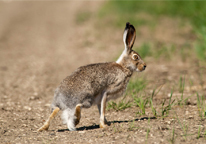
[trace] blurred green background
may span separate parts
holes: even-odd
[[[187,44],[186,42],[184,46],[179,47],[179,48],[171,43],[171,46],[169,47],[163,45],[160,49],[156,44],[146,43],[139,47],[138,51],[143,57],[152,55],[157,58],[162,56],[168,59],[169,58],[174,56],[172,56],[176,51],[184,61],[189,55],[189,57],[194,56],[193,53],[195,53],[195,57],[201,60],[206,60],[206,18],[205,20],[206,14],[206,1],[107,1],[104,5],[100,10],[98,15],[100,18],[107,19],[103,25],[105,25],[109,21],[112,26],[122,29],[127,21],[133,24],[137,29],[142,26],[147,26],[151,28],[151,30],[158,25],[158,21],[164,17],[168,17],[180,21],[180,27],[184,27],[188,22],[192,27],[192,35],[194,35],[193,40],[189,39]],[[158,47],[155,51],[151,51],[151,47]]]

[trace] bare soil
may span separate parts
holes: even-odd
[[[136,113],[140,109],[134,106],[123,111],[108,110],[106,114],[107,120],[111,122],[111,125],[103,129],[99,128],[99,115],[96,105],[89,109],[83,109],[82,116],[80,123],[77,127],[77,131],[69,131],[62,123],[59,114],[52,123],[48,131],[40,132],[36,132],[48,117],[50,113],[50,104],[53,97],[54,90],[63,79],[78,67],[86,64],[99,62],[112,61],[123,50],[122,35],[122,31],[114,30],[109,27],[98,27],[97,24],[98,19],[94,19],[97,11],[104,2],[85,1],[55,2],[2,2],[0,4],[0,15],[1,19],[0,26],[0,143],[108,143],[171,143],[172,135],[174,128],[174,143],[206,143],[204,135],[205,131],[205,119],[200,118],[197,105],[196,92],[201,95],[205,96],[206,89],[205,85],[206,67],[200,65],[198,61],[193,59],[184,61],[177,57],[169,61],[162,59],[156,60],[153,58],[146,58],[147,67],[146,71],[142,73],[136,73],[135,77],[144,77],[148,84],[145,92],[150,96],[154,88],[161,88],[160,92],[154,97],[154,106],[160,114],[161,110],[161,105],[164,99],[168,102],[171,89],[174,87],[173,99],[181,98],[181,94],[178,90],[178,83],[181,76],[185,76],[186,81],[184,94],[184,98],[190,97],[188,101],[187,105],[177,105],[173,107],[168,116],[164,118],[154,117],[150,108],[146,108],[146,115],[141,116]],[[140,27],[138,31],[141,32],[137,35],[136,46],[148,41],[160,43],[174,44],[180,47],[186,43],[195,41],[190,25],[179,28],[180,20],[168,18],[163,18],[159,21],[159,25],[152,30],[145,26]],[[92,15],[88,20],[80,24],[76,23],[77,14],[88,10]],[[193,85],[189,86],[190,80],[193,80]],[[198,138],[198,129],[200,129],[200,137]]]

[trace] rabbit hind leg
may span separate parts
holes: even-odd
[[[62,115],[62,119],[64,124],[66,124],[69,130],[72,131],[76,131],[76,127],[75,127],[79,122],[81,115],[80,116],[81,108],[81,107],[77,105],[74,109],[66,108],[68,109],[63,110]]]
[[[77,104],[75,110],[75,114],[76,118],[75,122],[75,126],[80,122],[81,114],[81,112],[82,104]]]
[[[53,110],[53,112],[52,113],[42,127],[41,127],[36,131],[40,132],[44,130],[48,130],[49,127],[51,122],[57,114],[58,113],[60,109],[57,107]]]

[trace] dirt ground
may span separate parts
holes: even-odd
[[[173,107],[168,117],[164,118],[154,118],[150,108],[146,109],[146,115],[142,116],[137,115],[138,107],[132,107],[122,111],[118,111],[110,110],[106,112],[107,120],[111,122],[110,126],[104,129],[99,128],[99,114],[96,105],[89,109],[83,109],[80,123],[77,127],[77,131],[68,131],[66,125],[63,125],[59,114],[52,123],[48,131],[40,132],[36,132],[50,114],[50,105],[53,95],[55,89],[63,79],[78,67],[86,64],[109,61],[113,60],[123,50],[122,35],[122,31],[113,31],[105,26],[101,28],[96,25],[96,20],[91,18],[82,24],[76,24],[76,17],[79,11],[88,11],[95,14],[104,2],[85,1],[85,2],[80,1],[76,2],[72,1],[66,2],[2,2],[0,4],[0,16],[1,20],[0,25],[0,143],[107,143],[171,143],[173,128],[175,135],[175,143],[206,143],[204,136],[205,128],[205,119],[201,119],[198,114],[197,101],[196,96],[190,97],[187,105]],[[205,67],[202,67],[203,71],[203,77],[198,76],[200,67],[197,61],[192,60],[182,61],[178,58],[171,61],[157,60],[150,58],[144,60],[147,64],[147,68],[145,72],[135,74],[135,77],[146,77],[148,84],[146,92],[150,96],[153,89],[163,86],[160,91],[154,98],[154,105],[160,112],[162,100],[165,98],[169,99],[169,95],[172,87],[177,86],[181,75],[186,75],[186,83],[184,97],[192,96],[197,90],[200,95],[205,95],[206,87],[199,87],[199,85],[205,85]],[[142,26],[139,31],[135,45],[139,45],[146,41],[156,41],[162,43],[174,43],[178,46],[182,45],[186,42],[195,40],[190,25],[185,28],[179,29],[175,21],[164,17],[154,31],[150,32],[149,28]],[[181,94],[176,90],[174,93],[174,98],[180,97]],[[193,87],[189,87],[189,79],[194,80]],[[199,128],[201,137],[197,138]],[[185,125],[188,130],[183,130]]]

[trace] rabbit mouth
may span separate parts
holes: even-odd
[[[141,70],[137,68],[136,71],[137,72],[142,72],[143,70],[141,68]]]
[[[145,70],[146,68],[146,66],[142,66],[142,67],[136,69],[136,72],[141,72]]]
[[[141,72],[145,70],[146,68],[146,64],[144,63],[139,65],[138,65],[136,69],[137,72]]]

